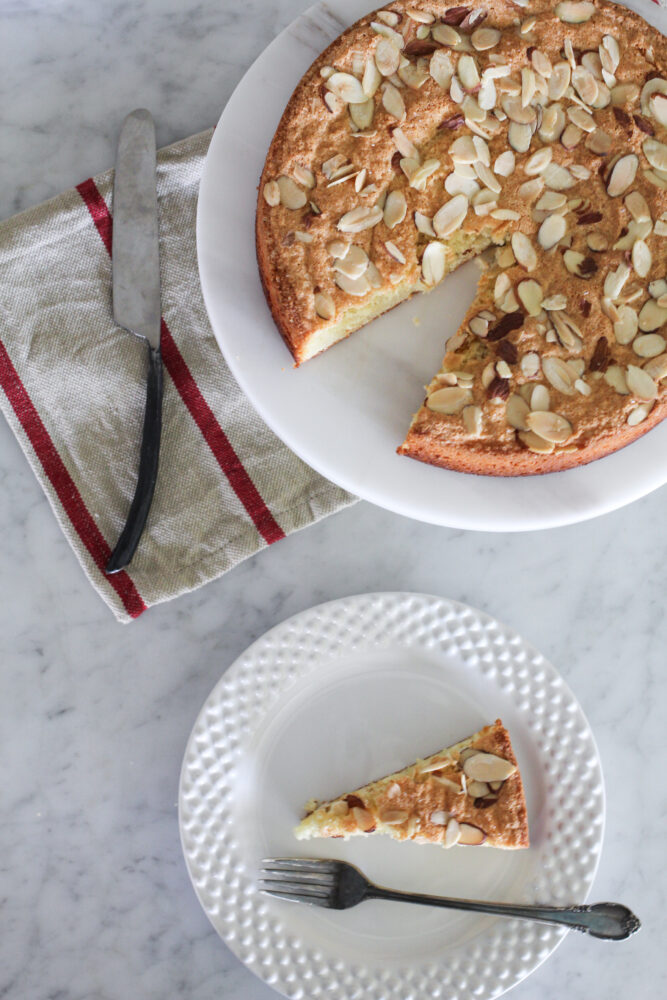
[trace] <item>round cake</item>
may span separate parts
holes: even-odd
[[[260,272],[272,316],[299,365],[417,292],[430,291],[463,261],[476,256],[483,269],[477,294],[460,329],[448,340],[442,369],[432,379],[399,453],[460,471],[499,475],[533,474],[569,468],[614,452],[657,424],[667,413],[667,58],[667,40],[637,15],[606,0],[496,0],[461,7],[441,0],[397,1],[353,24],[314,62],[291,96],[269,150],[259,188],[256,234]]]

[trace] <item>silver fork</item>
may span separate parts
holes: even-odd
[[[296,858],[263,859],[259,885],[261,891],[269,895],[294,902],[300,902],[332,909],[348,909],[367,899],[385,899],[525,919],[566,926],[602,939],[625,940],[641,928],[640,920],[625,906],[617,903],[603,903],[565,907],[514,904],[460,899],[402,892],[380,887],[369,881],[356,867],[342,861]]]

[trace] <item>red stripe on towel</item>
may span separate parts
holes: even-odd
[[[268,545],[284,537],[284,532],[273,516],[213,413],[190,371],[164,319],[162,319],[161,328],[162,353],[165,366],[178,392],[235,493],[251,518],[257,530]],[[89,211],[107,251],[112,254],[112,216],[93,179],[89,179],[76,187]]]
[[[74,482],[25,388],[3,344],[0,341],[0,383],[43,468],[76,532],[98,568],[102,573],[111,554],[111,550],[86,506]],[[105,577],[120,598],[128,614],[136,619],[147,607],[127,571]]]

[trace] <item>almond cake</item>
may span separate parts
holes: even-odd
[[[462,741],[390,775],[322,804],[313,801],[307,804],[307,814],[294,832],[297,839],[344,837],[381,833],[402,841],[408,840],[450,847],[455,844],[491,846],[508,849],[529,847],[529,833],[522,781],[507,730],[497,721]]]
[[[501,475],[540,473],[579,465],[621,448],[662,420],[666,413],[667,227],[667,41],[636,14],[605,0],[490,0],[461,7],[442,0],[396,0],[350,27],[315,62],[295,89],[269,150],[259,189],[256,235],[261,276],[272,315],[296,361],[302,363],[417,292],[430,290],[466,258],[479,255],[484,270],[476,297],[460,329],[448,340],[442,370],[432,379],[399,453],[462,471]]]

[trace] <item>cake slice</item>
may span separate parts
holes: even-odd
[[[306,805],[307,814],[295,830],[296,839],[349,837],[374,833],[387,834],[395,839],[438,844],[449,848],[455,844],[492,846],[507,849],[529,847],[528,823],[522,781],[508,732],[499,720],[460,742],[394,773],[326,802],[311,801]]]

